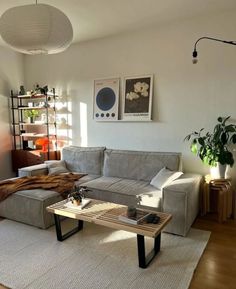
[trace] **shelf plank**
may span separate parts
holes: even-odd
[[[46,98],[46,96],[49,97],[54,97],[54,95],[56,99],[58,96],[59,95],[55,95],[52,93],[48,93],[46,94],[42,94],[26,95],[14,95],[13,98],[22,99],[39,99]]]
[[[57,135],[53,134],[49,134],[49,135],[41,133],[42,134],[30,133],[23,133],[19,135],[23,137],[35,138],[39,138],[43,137],[42,138],[50,136],[48,137],[54,137]]]
[[[50,110],[51,108],[51,110],[55,108],[51,107],[36,107],[38,106],[31,107],[25,106],[23,107],[18,107],[19,110],[41,110],[46,109]]]
[[[21,122],[18,124],[25,126],[39,126],[43,125],[44,126],[51,125],[55,125],[55,123],[29,123]]]

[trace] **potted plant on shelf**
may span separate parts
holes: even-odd
[[[34,122],[35,117],[39,116],[39,111],[34,109],[30,110],[25,110],[24,113],[25,118],[28,118],[29,122],[32,123]]]
[[[186,136],[184,140],[189,141],[191,140],[190,148],[192,153],[200,157],[203,163],[208,165],[211,167],[217,167],[219,170],[217,174],[217,178],[225,178],[226,165],[228,165],[232,167],[234,163],[234,158],[232,153],[230,150],[230,145],[236,143],[236,125],[232,124],[228,124],[230,116],[224,118],[219,116],[217,120],[219,122],[214,126],[213,132],[206,132],[204,135],[203,132],[204,128],[200,129],[200,131],[193,132]]]

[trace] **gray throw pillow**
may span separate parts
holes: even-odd
[[[49,173],[47,174],[50,175],[56,175],[64,173],[69,173],[70,171],[66,168],[66,164],[65,161],[56,161],[54,162],[48,162],[47,164]]]

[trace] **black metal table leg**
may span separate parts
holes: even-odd
[[[161,233],[154,238],[154,247],[147,255],[146,257],[145,252],[145,240],[143,235],[141,235],[137,234],[137,241],[138,251],[139,267],[142,268],[147,268],[147,267],[160,250],[161,237]]]
[[[60,216],[55,214],[54,215],[55,223],[57,239],[59,241],[63,241],[74,234],[83,229],[83,222],[82,220],[78,220],[78,226],[66,233],[62,235],[61,225]]]

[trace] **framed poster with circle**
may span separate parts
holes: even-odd
[[[122,105],[123,103],[122,118],[123,120],[138,121],[144,121],[151,120],[152,99],[153,87],[153,75],[145,75],[147,76],[132,77],[128,77],[124,79],[124,91]]]
[[[119,96],[119,78],[114,78],[110,79],[94,80],[94,92],[93,111],[94,119],[98,121],[107,121],[118,120],[119,97]]]

